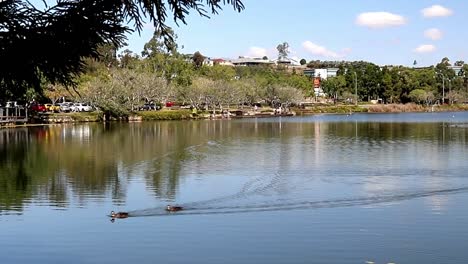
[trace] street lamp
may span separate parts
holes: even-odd
[[[354,72],[355,78],[355,97],[356,103],[355,101],[356,106],[358,105],[358,101],[357,90],[357,74],[358,73]]]

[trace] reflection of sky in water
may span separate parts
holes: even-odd
[[[282,123],[298,122],[366,122],[401,123],[467,123],[467,112],[438,112],[434,113],[374,113],[368,114],[354,113],[350,115],[348,114],[320,114],[303,117],[282,118],[280,119]],[[275,118],[264,118],[260,119],[254,119],[248,121],[252,122],[271,122]]]

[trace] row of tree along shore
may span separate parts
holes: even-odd
[[[314,102],[329,103],[331,108],[323,105],[310,107],[320,112],[332,112],[336,111],[349,112],[346,106],[337,107],[333,105],[365,103],[376,100],[384,104],[403,104],[414,103],[409,107],[378,106],[351,111],[355,112],[372,111],[379,108],[383,112],[403,111],[408,108],[417,111],[424,111],[451,108],[449,107],[433,107],[439,105],[460,105],[468,101],[468,66],[462,61],[457,61],[458,71],[454,70],[448,58],[444,58],[435,66],[420,68],[414,67],[392,66],[381,67],[369,62],[329,62],[311,61],[307,66],[317,68],[334,67],[339,69],[336,77],[332,77],[322,81],[322,88],[326,96],[318,99],[315,95],[311,78],[291,69],[289,65],[247,66],[238,67],[218,65],[208,66],[203,64],[205,57],[198,52],[192,55],[186,55],[179,53],[175,35],[171,32],[172,42],[164,41],[160,31],[156,30],[152,39],[146,43],[140,57],[127,49],[117,56],[116,47],[111,44],[100,46],[98,51],[100,55],[98,59],[85,59],[85,71],[75,77],[75,85],[67,87],[44,81],[40,90],[30,89],[20,94],[6,90],[6,94],[17,99],[55,102],[61,98],[66,97],[76,101],[88,102],[101,110],[105,119],[120,119],[135,116],[143,104],[153,102],[159,103],[176,102],[183,106],[213,114],[242,109],[260,104],[267,107],[264,111],[275,110],[299,113],[306,113],[302,103],[312,98]],[[456,111],[465,107],[452,106]]]
[[[413,67],[395,66],[379,66],[370,62],[362,62],[300,60],[301,64],[314,69],[331,67],[338,68],[337,76],[323,81],[324,98],[317,98],[314,90],[313,81],[298,70],[282,63],[251,67],[238,67],[218,65],[206,66],[204,56],[198,52],[189,55],[180,53],[175,32],[164,23],[171,16],[165,10],[172,10],[172,19],[183,23],[188,12],[195,12],[205,17],[217,14],[225,6],[232,7],[237,13],[245,9],[241,0],[225,1],[209,0],[203,3],[192,1],[168,1],[132,1],[104,1],[98,4],[85,1],[68,1],[64,6],[61,2],[46,8],[39,8],[27,1],[2,1],[1,10],[8,18],[3,23],[0,54],[0,100],[5,101],[49,101],[53,103],[64,97],[77,102],[88,102],[101,110],[104,119],[114,118],[119,119],[133,116],[143,104],[153,102],[157,103],[174,102],[202,111],[223,112],[227,109],[240,109],[260,103],[274,109],[286,109],[301,105],[308,97],[320,102],[357,104],[374,100],[386,104],[413,104],[434,108],[438,105],[462,104],[468,102],[468,66],[462,61],[456,61],[453,65],[447,57],[435,66],[418,68],[415,60]],[[126,49],[117,56],[117,51],[125,45],[125,34],[132,30],[141,31],[148,19],[156,29],[153,36],[139,55]],[[283,62],[289,54],[287,41],[278,45],[278,62]],[[41,52],[23,47],[42,46]],[[401,109],[397,107],[380,107],[384,109]]]

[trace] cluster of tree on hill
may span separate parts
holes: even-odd
[[[468,65],[462,61],[458,61],[454,64],[462,69],[455,70],[452,66],[448,58],[443,58],[440,63],[434,66],[421,68],[415,68],[399,66],[387,66],[381,67],[369,62],[336,62],[333,67],[339,68],[337,77],[330,78],[322,83],[322,87],[327,94],[334,98],[354,98],[357,89],[358,100],[368,101],[374,99],[380,99],[384,102],[389,103],[404,103],[413,102],[423,104],[433,104],[437,102],[442,103],[450,103],[466,101],[468,97]]]

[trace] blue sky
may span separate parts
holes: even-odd
[[[199,51],[206,56],[214,57],[233,58],[240,56],[255,56],[266,55],[270,58],[277,57],[276,46],[285,41],[289,43],[292,51],[290,56],[310,60],[367,60],[378,64],[411,65],[416,59],[419,66],[435,64],[447,55],[452,61],[461,60],[468,61],[468,35],[463,31],[467,21],[462,10],[468,10],[468,1],[460,0],[441,0],[437,1],[425,0],[317,0],[243,0],[246,9],[239,14],[227,7],[218,15],[208,19],[192,14],[187,19],[188,25],[173,26],[178,37],[178,43],[185,47],[180,51],[187,53]],[[151,37],[154,28],[149,26],[139,35],[135,33],[129,36],[128,48],[139,54],[145,44]]]

